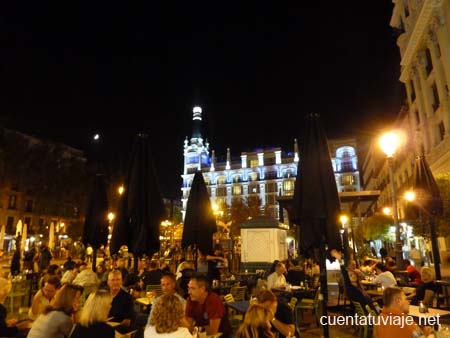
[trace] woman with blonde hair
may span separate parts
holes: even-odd
[[[113,338],[115,337],[115,329],[106,323],[109,311],[110,311],[112,300],[109,290],[99,289],[89,295],[80,314],[78,322],[70,338],[88,338],[92,337]]]
[[[65,284],[56,294],[52,305],[47,306],[44,311],[33,324],[27,338],[61,338],[69,336],[73,326],[73,315],[80,309],[81,301],[81,295],[83,288],[73,284]]]
[[[247,311],[244,318],[243,322],[237,331],[236,338],[271,338],[275,337],[271,330],[271,326],[270,322],[274,317],[274,313],[266,307],[256,304],[252,304]]]
[[[144,332],[144,338],[162,337],[167,338],[193,338],[186,327],[181,327],[181,324],[184,317],[183,305],[177,296],[168,294],[160,297],[159,301],[154,304],[154,308],[148,324]]]
[[[427,290],[434,292],[434,297],[441,292],[441,288],[435,281],[435,277],[433,269],[429,267],[422,267],[420,271],[421,277],[421,281],[411,295],[406,298],[410,299],[410,305],[419,305],[419,302],[425,300],[425,295]]]

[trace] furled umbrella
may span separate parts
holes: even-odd
[[[144,255],[151,257],[154,253],[158,252],[160,247],[159,234],[159,227],[161,222],[165,217],[166,212],[159,186],[153,159],[147,134],[138,134],[135,140],[129,162],[126,176],[125,189],[121,199],[116,223],[113,230],[110,247],[111,254],[117,253],[122,245],[127,245],[130,252],[134,253],[135,261],[137,263],[137,258]],[[134,267],[137,272],[137,265],[135,262]]]
[[[49,235],[48,248],[52,251],[54,250],[55,242],[55,227],[54,222],[51,222],[50,224]]]
[[[182,247],[186,248],[192,244],[194,251],[194,261],[196,265],[196,259],[197,249],[206,255],[212,251],[213,245],[213,235],[217,230],[216,221],[204,179],[201,171],[197,171],[194,176],[191,187],[187,203],[182,236]]]
[[[0,231],[0,250],[3,250],[4,246],[4,241],[6,229],[5,225],[2,225]]]
[[[413,180],[413,190],[416,196],[415,201],[413,201],[411,211],[415,211],[415,213],[420,222],[427,222],[430,226],[430,237],[431,241],[434,264],[436,279],[441,280],[440,262],[440,258],[436,230],[436,218],[442,215],[443,211],[443,204],[437,184],[425,158],[422,156],[418,156],[415,161]]]
[[[25,250],[26,246],[27,232],[27,225],[26,222],[23,226],[22,230],[21,241],[21,242],[20,248],[21,254],[22,257]]]
[[[91,191],[87,209],[86,218],[84,223],[82,241],[85,246],[91,245],[93,252],[93,257],[92,268],[94,272],[96,269],[96,258],[98,249],[103,245],[107,245],[108,229],[108,221],[107,217],[108,211],[108,202],[106,188],[103,174],[97,174],[94,179],[93,185]]]
[[[339,230],[340,203],[326,136],[324,131],[320,124],[319,114],[312,113],[307,116],[304,130],[293,200],[293,219],[299,230],[299,244],[301,252],[308,255],[314,254],[319,261],[320,271],[321,292],[323,296],[323,315],[327,316],[327,299],[328,301],[326,266],[326,252],[333,249],[342,250],[342,243]],[[329,337],[328,326],[324,325],[324,336]]]

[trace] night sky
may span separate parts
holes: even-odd
[[[203,107],[204,134],[219,156],[224,155],[229,146],[234,157],[260,146],[280,146],[291,152],[294,137],[300,137],[303,118],[308,111],[321,113],[329,137],[354,136],[366,138],[375,135],[383,124],[394,120],[404,99],[404,92],[399,80],[399,53],[395,42],[396,34],[389,24],[393,5],[391,0],[347,1],[322,1],[187,1],[57,2],[34,1],[25,4],[3,1],[0,8],[0,122],[5,126],[43,138],[62,142],[85,151],[88,156],[93,156],[92,134],[99,132],[102,136],[102,156],[110,162],[123,161],[135,132],[144,131],[150,134],[163,194],[169,197],[180,197],[183,139],[191,134],[192,107],[199,104]]]

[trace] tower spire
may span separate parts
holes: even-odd
[[[201,139],[201,132],[202,112],[202,108],[198,106],[195,106],[193,109],[193,126],[192,139]]]
[[[295,138],[294,141],[294,162],[298,162],[299,160],[299,151],[298,147],[297,138]]]

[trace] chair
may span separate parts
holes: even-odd
[[[228,317],[231,325],[234,330],[238,328],[240,324],[243,320],[243,315],[238,313],[233,309],[231,307],[227,307]],[[232,294],[230,293],[223,296],[225,303],[235,302],[235,300]]]
[[[377,312],[373,309],[367,304],[366,303],[365,309],[368,315],[373,316],[371,317],[375,317],[378,316]]]
[[[228,294],[227,294],[223,296],[225,303],[234,302],[235,300],[232,294],[230,293]]]
[[[232,294],[235,301],[244,301],[246,297],[246,293],[247,287],[245,286],[233,286],[235,287],[231,287],[230,292]]]
[[[314,313],[317,308],[316,304],[320,302],[319,301],[320,287],[316,289],[316,293],[315,294],[314,299],[308,298],[304,298],[298,303],[297,304],[295,308],[295,318],[298,318],[298,311],[300,311],[300,319],[303,320],[303,311],[307,310],[311,310]]]
[[[154,293],[156,297],[162,295],[162,289],[160,284],[154,285],[148,284],[150,285],[146,285],[146,292],[152,292]]]
[[[366,322],[366,325],[361,325],[358,336],[360,338],[371,338],[372,336],[372,327],[370,327]],[[354,305],[356,314],[361,317],[366,317],[367,315],[366,311],[364,309],[361,304],[361,303],[354,301],[352,301],[353,305]]]

